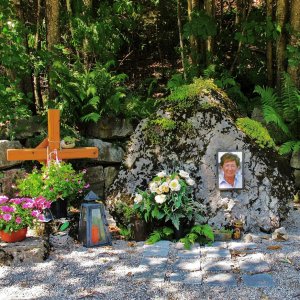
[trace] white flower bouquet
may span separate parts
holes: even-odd
[[[138,190],[134,198],[134,209],[140,212],[144,217],[146,222],[156,220],[163,220],[166,222],[171,221],[175,228],[179,229],[180,224],[183,219],[191,221],[193,216],[193,206],[192,187],[195,183],[188,173],[182,170],[168,175],[165,171],[159,172],[151,181],[149,184],[149,189],[145,191]]]

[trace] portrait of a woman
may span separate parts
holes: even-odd
[[[243,189],[243,177],[242,170],[243,172],[242,163],[242,152],[218,152],[218,158],[219,170],[218,168],[219,176],[219,189]]]

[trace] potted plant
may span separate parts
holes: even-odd
[[[74,148],[75,146],[75,142],[78,140],[74,137],[68,136],[65,136],[61,141],[60,145],[62,149],[63,148]]]
[[[27,231],[27,227],[31,227],[38,222],[43,222],[45,219],[43,212],[43,210],[50,207],[51,203],[41,196],[34,199],[30,198],[14,198],[10,199],[6,196],[0,196],[0,236],[3,241],[8,242],[16,242],[25,239]]]
[[[52,202],[51,209],[54,217],[59,218],[67,217],[67,199],[69,199],[83,193],[83,190],[89,187],[85,182],[83,177],[86,172],[86,170],[79,172],[75,171],[70,163],[54,161],[55,160],[50,161],[39,170],[36,168],[24,178],[17,181],[17,188],[19,191],[19,195],[33,197],[44,196],[47,200]]]
[[[175,235],[177,239],[183,235],[181,231],[183,225],[188,222],[192,221],[193,217],[199,212],[195,210],[194,201],[192,195],[192,187],[195,183],[188,173],[182,170],[168,174],[164,171],[159,172],[151,181],[149,184],[149,189],[144,191],[138,190],[134,199],[134,208],[145,218],[146,222],[151,221],[163,221],[164,224],[171,223],[174,227]]]

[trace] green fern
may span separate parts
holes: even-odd
[[[163,228],[158,229],[154,231],[150,234],[150,237],[146,240],[146,244],[154,244],[159,241],[163,239],[168,239],[174,234],[174,230],[171,228],[167,227],[163,227]]]
[[[179,240],[184,244],[185,249],[190,249],[193,244],[198,241],[199,242],[209,243],[214,241],[214,235],[213,230],[211,226],[207,224],[203,225],[197,225],[193,226],[190,232],[184,237]]]

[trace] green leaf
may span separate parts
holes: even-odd
[[[69,223],[68,221],[64,223],[60,226],[59,231],[64,231],[69,227],[70,223],[70,221]]]

